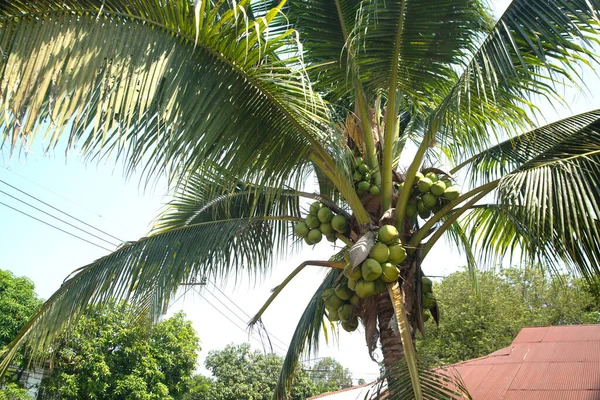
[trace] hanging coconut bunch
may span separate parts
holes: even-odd
[[[347,282],[342,281],[334,288],[327,289],[321,294],[326,307],[328,319],[333,322],[338,321],[342,321],[342,326],[346,331],[351,332],[357,329],[358,325],[358,318],[357,314],[359,302],[359,298],[357,296],[348,286]]]
[[[415,177],[414,184],[409,190],[411,190],[411,195],[406,208],[406,216],[410,219],[414,219],[418,216],[423,220],[429,219],[432,215],[441,210],[448,202],[457,198],[460,196],[460,188],[447,176],[440,176],[435,172],[431,171],[424,174],[418,171]],[[399,193],[406,189],[403,182],[396,186]]]
[[[374,184],[373,173],[369,168],[369,166],[365,163],[363,158],[359,156],[354,158],[354,169],[353,178],[355,182],[356,191],[358,195],[363,195],[367,193],[376,196],[380,194],[380,187]]]
[[[425,322],[429,319],[430,315],[429,309],[430,310],[436,306],[437,302],[432,290],[432,281],[428,278],[424,276],[421,280],[421,284],[422,292],[421,300],[423,312],[423,321]]]
[[[334,243],[337,239],[336,233],[344,234],[348,232],[348,221],[344,215],[337,215],[329,208],[324,205],[320,202],[316,201],[310,205],[309,212],[304,221],[296,223],[294,230],[297,237],[304,238],[307,245],[313,245],[318,243],[322,240],[323,236],[330,242]]]

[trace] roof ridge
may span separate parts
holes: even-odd
[[[374,382],[366,383],[361,385],[353,386],[335,391],[333,391],[322,393],[318,395],[307,398],[306,400],[312,400],[317,399],[334,394],[348,391],[365,387],[370,386],[376,384],[377,381],[372,381]]]

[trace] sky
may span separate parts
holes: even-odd
[[[120,166],[111,161],[99,163],[86,163],[75,153],[66,156],[60,145],[55,152],[44,153],[38,143],[28,154],[11,154],[5,147],[0,154],[0,264],[1,268],[32,279],[40,296],[46,298],[59,287],[65,277],[72,271],[95,260],[113,250],[120,240],[135,240],[147,234],[153,219],[168,200],[166,181],[160,180],[155,187],[145,188],[139,185],[139,175],[125,180]],[[282,255],[271,274],[259,282],[240,281],[235,285],[210,282],[205,286],[194,286],[168,308],[169,315],[182,309],[193,323],[202,343],[199,355],[199,372],[208,373],[201,365],[209,351],[223,349],[227,344],[249,342],[257,351],[264,348],[256,333],[249,335],[245,324],[268,298],[271,290],[305,259],[327,259],[335,250],[329,243],[325,242],[311,248],[304,246],[300,252]],[[276,353],[283,355],[300,315],[327,271],[317,267],[307,267],[281,294],[266,312],[263,319]],[[350,370],[354,379],[374,380],[380,369],[370,358],[366,348],[363,330],[351,334],[341,331],[337,340],[322,341],[318,353],[306,358],[332,356]],[[543,104],[542,112],[547,123],[578,112],[600,108],[600,87],[596,76],[588,75],[586,79],[590,93],[586,96],[569,91],[564,93],[570,107],[553,108],[550,104]],[[455,250],[445,245],[436,249],[425,261],[423,267],[427,275],[446,276],[465,265],[465,259]],[[16,197],[85,229],[107,241],[88,235],[18,201],[10,196]],[[28,217],[6,206],[13,207],[79,236],[87,238],[96,245],[85,242]],[[28,195],[43,201],[112,236],[111,237],[47,207]]]

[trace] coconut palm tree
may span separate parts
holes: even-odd
[[[306,260],[281,284],[251,322],[258,322],[263,311],[299,270],[311,266],[330,269],[300,319],[287,354],[275,397],[283,399],[301,354],[317,347],[325,320],[341,319],[329,288],[353,286],[363,297],[353,300],[343,328],[353,330],[360,317],[370,351],[380,345],[394,396],[400,398],[402,376],[389,374],[402,361],[411,383],[407,397],[440,397],[444,385],[433,375],[418,370],[412,338],[423,326],[424,305],[437,317],[437,307],[422,277],[421,263],[445,236],[465,249],[471,265],[513,255],[542,262],[548,268],[567,268],[590,279],[598,278],[600,196],[596,183],[600,177],[600,109],[538,128],[535,120],[536,100],[561,101],[557,87],[579,82],[584,68],[594,68],[600,2],[595,0],[514,0],[499,18],[493,17],[483,0],[229,0],[1,0],[0,5],[0,97],[3,146],[25,150],[42,133],[48,148],[62,141],[93,159],[112,154],[125,162],[128,172],[140,169],[147,181],[166,174],[175,188],[174,199],[148,236],[123,245],[115,252],[75,271],[35,314],[6,351],[0,365],[4,371],[17,350],[26,344],[42,350],[90,304],[124,298],[142,313],[156,317],[189,276],[201,275],[224,280],[258,275],[272,268],[275,254],[290,246],[306,246],[293,236],[293,229],[311,245],[324,233],[344,247],[329,260]],[[365,280],[379,267],[365,267],[377,243],[401,247],[408,255],[386,267],[388,282]],[[313,202],[313,234],[305,232],[306,202]],[[309,175],[317,177],[316,191],[303,185]],[[339,216],[335,232],[325,225],[334,214]]]

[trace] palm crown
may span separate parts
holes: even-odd
[[[114,154],[125,160],[129,172],[141,167],[147,180],[166,173],[176,187],[175,197],[149,236],[126,244],[113,253],[75,271],[33,317],[5,353],[1,366],[4,371],[18,348],[28,343],[46,349],[60,330],[77,318],[87,305],[118,298],[130,301],[142,313],[158,316],[182,282],[194,274],[223,278],[262,273],[273,266],[273,255],[293,244],[293,223],[304,223],[303,201],[318,201],[346,218],[350,227],[328,235],[346,246],[330,260],[307,260],[282,284],[252,322],[256,322],[269,303],[299,270],[310,264],[332,268],[303,313],[290,346],[275,396],[283,398],[301,352],[316,347],[325,314],[333,321],[337,310],[327,310],[322,293],[343,281],[344,255],[352,247],[349,273],[355,272],[375,243],[374,234],[382,224],[393,225],[408,256],[397,264],[399,276],[387,283],[388,293],[368,296],[352,304],[352,321],[360,316],[371,350],[381,343],[388,373],[406,352],[406,367],[413,382],[409,397],[440,389],[433,376],[417,371],[412,342],[414,331],[424,328],[420,263],[444,234],[464,248],[472,265],[478,257],[487,261],[515,253],[542,261],[549,268],[569,267],[591,279],[598,276],[599,155],[600,151],[599,111],[588,112],[533,130],[534,99],[558,99],[556,85],[578,81],[580,69],[594,65],[600,3],[594,0],[515,0],[497,21],[481,0],[290,0],[286,1],[96,0],[0,1],[1,88],[3,144],[12,148],[27,147],[41,132],[50,147],[63,137],[91,158]],[[464,194],[435,198],[429,207],[420,205],[429,189],[417,190],[422,171],[450,186],[460,176]],[[302,193],[304,179],[314,173],[318,179],[318,193]],[[402,393],[402,378],[390,379],[390,390]],[[406,165],[399,164],[405,148],[415,152]],[[395,316],[400,334],[388,326]]]

